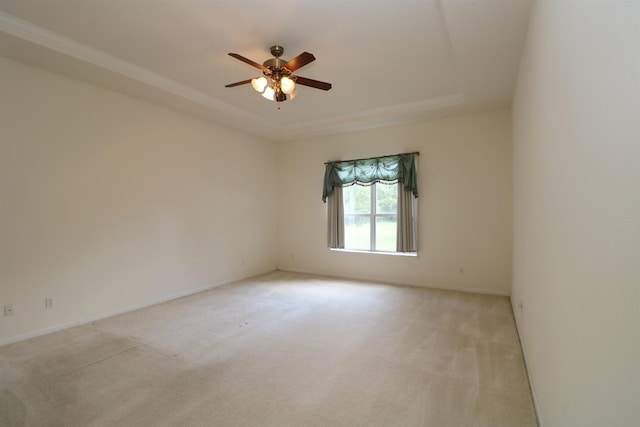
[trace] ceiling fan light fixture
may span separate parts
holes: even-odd
[[[275,99],[275,91],[273,87],[269,86],[264,90],[264,91],[262,94],[263,97],[269,100],[274,101]]]
[[[258,92],[263,93],[268,83],[267,79],[264,77],[258,77],[260,78],[255,78],[251,80],[251,84],[254,89]]]
[[[292,100],[298,95],[299,91],[294,87],[292,91],[288,94],[288,99],[291,100]]]
[[[286,94],[291,94],[295,89],[295,85],[294,80],[286,76],[281,78],[280,83],[282,92]]]

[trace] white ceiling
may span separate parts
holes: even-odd
[[[532,0],[277,0],[270,2],[262,0],[0,0],[0,55],[31,64],[203,117],[212,121],[273,140],[286,140],[426,119],[437,115],[486,110],[510,105]],[[260,71],[227,55],[231,51],[260,63],[271,57],[268,48],[276,43],[285,47],[284,59],[291,59],[304,51],[312,52],[317,59],[294,74],[334,84],[328,92],[300,85],[297,99],[279,103],[264,100],[248,85],[225,89],[224,85],[258,76]]]

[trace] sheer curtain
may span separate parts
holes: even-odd
[[[398,186],[398,205],[397,238],[397,252],[417,252],[417,242],[416,211],[415,200],[417,197],[417,174],[414,156],[402,156],[399,160],[402,164],[403,175],[399,179],[402,184]]]
[[[405,153],[396,155],[354,160],[330,162],[326,163],[322,200],[328,203],[328,244],[330,248],[344,248],[344,213],[342,193],[342,186],[352,184],[369,185],[376,182],[399,183],[397,243],[397,252],[413,252],[417,250],[414,200],[418,197],[417,178],[415,160],[418,153]]]
[[[343,195],[343,191],[342,187],[334,187],[332,194],[328,198],[328,244],[330,248],[336,248],[340,249],[344,248],[345,243],[344,240],[344,218]]]
[[[411,191],[402,185],[398,185],[398,202],[397,225],[397,252],[417,252],[416,237],[416,233],[415,208],[414,203],[415,199],[412,195]]]

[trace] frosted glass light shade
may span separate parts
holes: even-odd
[[[280,81],[282,93],[289,94],[293,92],[295,88],[295,84],[293,80],[291,78],[287,77],[283,77]]]
[[[267,86],[268,83],[266,78],[264,77],[258,77],[260,78],[255,78],[251,80],[251,84],[253,88],[257,91],[261,93],[264,91]]]
[[[273,88],[271,87],[267,87],[262,95],[265,98],[272,101],[276,98],[274,98],[275,92]]]

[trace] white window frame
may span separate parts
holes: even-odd
[[[395,183],[375,183],[369,186],[370,190],[370,213],[344,213],[343,216],[345,221],[347,217],[358,217],[369,218],[369,226],[370,241],[369,249],[360,249],[350,248],[338,249],[343,251],[354,252],[379,253],[390,254],[400,254],[404,255],[411,254],[415,254],[414,252],[402,253],[395,250],[380,250],[376,249],[376,231],[377,223],[376,219],[379,217],[395,217],[398,221],[398,210],[396,205],[396,213],[377,213],[377,203],[376,193],[378,185],[387,185],[395,187],[396,191],[398,191],[398,186],[400,183],[396,181]],[[348,186],[347,187],[343,187],[343,192]]]

